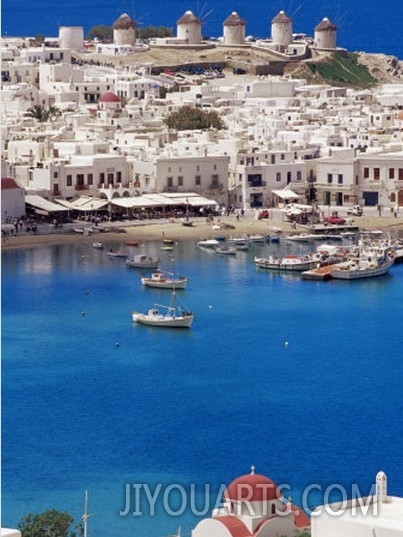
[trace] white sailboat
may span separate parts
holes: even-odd
[[[88,513],[88,492],[86,489],[85,493],[84,508],[84,512],[81,518],[82,518],[83,522],[84,530],[84,537],[87,537],[88,523],[88,521],[89,517],[93,515]]]

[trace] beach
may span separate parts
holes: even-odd
[[[87,235],[74,232],[73,227],[54,230],[50,224],[40,225],[38,233],[22,232],[5,237],[2,241],[2,250],[5,251],[14,249],[74,243],[81,244],[91,244],[96,241],[115,242],[124,242],[128,240],[149,241],[155,241],[167,239],[177,240],[212,238],[217,235],[228,237],[241,237],[245,235],[262,234],[267,235],[277,229],[284,233],[303,233],[309,231],[309,227],[300,225],[293,229],[291,222],[285,222],[278,218],[260,220],[249,217],[237,219],[233,215],[217,218],[212,222],[206,222],[205,218],[194,218],[192,227],[184,226],[180,219],[120,222],[110,226],[100,227],[98,232]],[[396,234],[403,233],[403,217],[394,218],[390,217],[368,216],[364,216],[354,219],[353,225],[358,226],[360,230],[369,229],[378,229]]]

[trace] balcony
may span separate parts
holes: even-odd
[[[213,183],[208,186],[208,190],[222,190],[223,188],[223,184],[221,183]]]
[[[87,185],[76,185],[75,188],[76,191],[80,191],[89,190],[89,186]]]

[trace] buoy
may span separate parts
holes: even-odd
[[[120,343],[119,345],[119,342],[116,342],[115,345],[117,347],[119,347]]]
[[[81,314],[83,315],[81,316],[85,316],[85,310],[82,310]]]
[[[289,344],[287,340],[285,343],[286,348],[287,347],[288,347]]]

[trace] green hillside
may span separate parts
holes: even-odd
[[[358,54],[352,53],[335,53],[325,59],[317,61],[308,61],[306,64],[311,72],[316,77],[320,77],[325,82],[335,85],[347,85],[359,88],[366,88],[374,85],[378,82],[370,73],[367,67],[359,63],[359,58]]]

